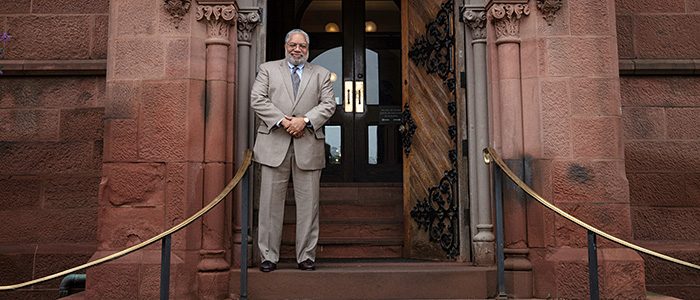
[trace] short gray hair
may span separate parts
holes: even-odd
[[[311,44],[310,43],[309,35],[304,31],[300,29],[292,29],[286,34],[285,39],[285,44],[288,42],[293,34],[301,34],[305,37],[307,44]]]

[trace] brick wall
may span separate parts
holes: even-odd
[[[16,70],[25,61],[45,61],[47,65],[59,68],[66,65],[65,61],[106,59],[107,40],[108,0],[64,1],[42,0],[0,0],[0,32],[7,31],[12,37],[6,48],[5,74],[0,76],[0,173],[0,285],[11,284],[36,278],[86,262],[95,251],[96,243],[98,184],[101,176],[105,77],[98,75],[82,75],[78,71],[70,75],[41,75],[44,70],[38,70],[31,75]],[[54,299],[57,295],[60,278],[28,289],[0,294],[0,299],[41,298]],[[53,74],[63,70],[52,70]]]
[[[630,185],[630,199],[634,238],[643,245],[667,254],[700,264],[700,207],[700,76],[684,76],[659,74],[651,76],[621,76],[621,87],[626,169]],[[671,59],[684,61],[686,65],[695,65],[695,74],[700,74],[697,70],[700,57],[700,1],[694,0],[616,0],[619,58],[652,61]],[[696,299],[700,293],[700,275],[695,271],[645,256],[647,289],[686,299]]]

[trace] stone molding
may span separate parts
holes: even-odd
[[[619,71],[620,75],[700,75],[700,59],[619,59]]]
[[[461,16],[463,22],[467,24],[471,30],[472,38],[475,40],[481,40],[486,39],[486,24],[487,16],[486,11],[482,10],[469,9],[465,7],[462,7]]]
[[[528,4],[492,4],[488,10],[488,18],[495,24],[496,35],[498,40],[519,40],[519,22],[522,17],[529,15],[530,11]]]
[[[555,15],[558,10],[562,8],[563,2],[562,0],[537,0],[537,7],[543,15],[543,17],[550,26],[551,26],[555,18]]]
[[[175,28],[178,28],[184,16],[188,13],[191,6],[191,0],[164,0],[164,7],[167,12],[171,15]]]
[[[248,43],[249,45],[252,40],[253,31],[257,25],[261,22],[261,18],[262,12],[260,8],[245,8],[239,10],[238,17],[237,30],[238,34],[237,36],[239,42]]]
[[[208,36],[205,44],[219,44],[230,45],[229,36],[230,27],[236,23],[238,15],[238,9],[234,4],[222,5],[203,5],[200,1],[200,5],[197,7],[196,18],[199,21],[206,19]]]
[[[3,77],[12,76],[43,76],[66,75],[106,75],[107,59],[93,59],[91,60],[2,60],[3,72]]]

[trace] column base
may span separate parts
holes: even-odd
[[[494,226],[490,224],[478,224],[477,227],[478,233],[473,237],[474,255],[474,261],[475,265],[480,266],[492,266],[496,264],[495,243],[495,237],[492,231]]]
[[[509,298],[522,299],[528,299],[533,297],[533,273],[530,269],[530,271],[505,271],[505,284],[507,293]]]
[[[87,278],[85,295],[86,299],[158,299],[160,294],[161,250],[141,250],[115,260],[86,270]],[[192,287],[191,283],[193,272],[192,266],[187,267],[184,260],[177,253],[172,253],[171,258],[169,292],[170,297],[174,299],[186,298],[194,292],[187,289]],[[92,256],[91,261],[110,255],[117,251],[98,251]]]
[[[584,299],[589,299],[588,261],[586,248],[563,248],[550,251],[540,260],[533,261],[536,274],[535,283],[536,297],[549,296],[553,298]],[[606,248],[598,250],[598,258],[599,290],[601,299],[646,299],[644,261],[635,251],[624,248]]]
[[[233,263],[232,264],[232,268],[240,268],[241,264],[241,244],[239,243],[235,243],[233,247],[233,254],[232,259]],[[247,246],[247,264],[249,267],[252,266],[254,260],[253,259],[253,245],[249,243]]]
[[[518,299],[525,298],[532,298],[533,292],[533,277],[532,264],[528,257],[530,251],[526,248],[508,248],[504,249],[506,257],[504,262],[506,287],[509,297]]]
[[[199,271],[197,275],[198,291],[198,299],[207,300],[225,299],[229,297],[229,290],[230,272],[227,271],[223,272],[203,272]]]
[[[200,250],[201,259],[197,267],[200,272],[219,272],[228,271],[230,267],[229,263],[224,259],[225,251],[223,250]]]
[[[495,265],[495,242],[473,242],[474,250],[474,262],[476,266],[491,266]]]

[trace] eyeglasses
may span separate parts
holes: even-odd
[[[307,49],[308,45],[309,44],[303,43],[297,43],[289,42],[291,43],[287,43],[287,46],[292,49],[299,47],[301,49]]]

